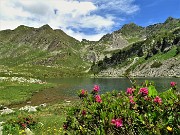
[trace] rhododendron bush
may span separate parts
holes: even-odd
[[[155,88],[152,82],[147,81],[141,86],[133,85],[133,88],[127,88],[126,92],[120,91],[116,91],[108,92],[104,94],[99,95],[100,87],[97,85],[95,85],[91,92],[83,89],[78,94],[80,98],[80,102],[75,106],[71,107],[68,111],[67,117],[64,123],[64,129],[67,134],[89,134],[104,135],[108,134],[113,135],[137,135],[141,134],[156,135],[163,135],[170,134],[175,135],[180,134],[180,96],[177,91],[177,86],[175,82],[171,82],[170,89],[162,93],[158,93]]]

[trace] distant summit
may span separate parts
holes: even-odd
[[[44,25],[39,28],[39,29],[48,30],[54,30],[47,24]]]

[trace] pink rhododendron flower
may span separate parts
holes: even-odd
[[[130,103],[132,104],[136,104],[136,102],[132,99],[130,99]]]
[[[67,130],[68,127],[67,124],[64,124],[63,126],[64,130]]]
[[[84,110],[82,110],[82,114],[83,116],[86,115],[86,111]]]
[[[84,96],[86,92],[83,88],[81,91],[82,96],[83,94]]]
[[[134,89],[133,88],[127,88],[126,93],[131,95],[132,93],[133,95]]]
[[[95,92],[99,92],[100,88],[98,85],[94,85],[93,91]]]
[[[176,82],[172,82],[170,83],[171,87],[174,87],[176,84]]]
[[[111,124],[114,124],[115,126],[116,121],[117,120],[113,119],[111,120]]]
[[[86,92],[88,91],[83,89],[79,91],[81,92],[78,94],[79,97],[82,98],[86,97],[88,93]]]
[[[154,102],[159,103],[159,104],[162,103],[162,99],[158,96],[156,96],[156,99],[155,97]]]
[[[132,104],[136,104],[136,103],[133,98],[133,96],[129,96],[130,102]]]
[[[113,119],[111,120],[111,124],[115,125],[117,128],[120,127],[124,126],[123,125],[123,123],[122,119],[118,118],[119,119]]]
[[[99,96],[101,95],[97,95],[95,96],[96,102],[101,103],[102,101],[101,97]]]
[[[122,127],[123,126],[123,122],[122,119],[116,119],[116,127],[119,128],[117,127]]]
[[[139,93],[143,95],[144,96],[148,95],[148,88],[144,87],[146,88],[140,88]]]
[[[28,127],[27,126],[27,125],[23,123],[22,126],[24,128]]]

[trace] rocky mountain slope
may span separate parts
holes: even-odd
[[[106,57],[101,61],[98,62],[92,66],[91,71],[95,73],[96,74],[97,72],[99,76],[121,76],[125,75],[138,76],[143,76],[141,77],[147,76],[151,77],[166,76],[174,76],[179,77],[180,75],[180,69],[179,71],[180,63],[179,56],[180,46],[180,22],[177,23],[176,28],[174,28],[170,30],[169,29],[156,32],[148,36],[146,36],[146,39],[136,42],[132,44],[127,47],[115,52],[114,52],[112,56],[108,58]],[[164,24],[166,25],[167,20]]]
[[[163,23],[156,24],[146,27],[142,27],[132,23],[124,25],[121,29],[109,34],[105,35],[98,41],[89,41],[84,39],[81,42],[69,36],[61,30],[53,30],[50,26],[46,25],[39,28],[28,27],[22,25],[13,30],[6,30],[0,31],[0,76],[12,76],[59,77],[80,76],[92,74],[95,74],[99,76],[123,76],[125,73],[133,76],[179,76],[179,69],[180,23],[180,19],[170,17]]]
[[[163,23],[160,23],[152,25],[146,27],[142,27],[135,24],[134,23],[126,24],[120,29],[109,34],[104,35],[99,41],[95,42],[87,41],[88,40],[83,40],[82,43],[84,45],[85,49],[86,50],[82,52],[86,52],[83,55],[85,56],[86,60],[95,61],[99,61],[106,57],[105,56],[109,57],[112,56],[112,51],[113,53],[115,49],[116,50],[122,49],[136,42],[143,41],[147,39],[149,37],[158,35],[160,33],[164,32],[168,32],[178,27],[180,27],[180,20],[170,17]]]

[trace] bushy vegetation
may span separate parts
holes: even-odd
[[[49,105],[45,107],[38,107],[36,112],[21,111],[17,109],[14,113],[8,114],[0,115],[0,121],[4,121],[3,125],[2,123],[3,129],[3,135],[9,135],[7,134],[18,135],[59,135],[63,134],[63,121],[65,121],[66,108],[73,105],[74,104],[68,104],[65,102],[60,102],[62,103],[58,103],[51,105]]]
[[[151,66],[151,68],[159,68],[162,64],[163,63],[159,62],[155,61]]]
[[[94,134],[101,135],[105,134],[116,135],[133,135],[137,134],[148,135],[166,135],[170,134],[172,135],[176,135],[180,134],[180,119],[179,115],[180,109],[179,110],[180,100],[180,96],[177,92],[176,83],[171,81],[171,88],[165,92],[161,93],[157,92],[152,82],[147,81],[141,85],[143,86],[135,86],[134,84],[132,88],[127,88],[127,91],[125,92],[112,91],[101,95],[99,93],[100,88],[96,85],[90,94],[85,90],[80,90],[79,95],[81,102],[75,106],[69,109],[67,118],[64,124],[64,129],[67,134]]]
[[[21,134],[25,133],[25,129],[29,128],[30,129],[36,128],[34,127],[37,126],[38,122],[37,123],[37,119],[34,118],[30,115],[26,115],[28,114],[24,113],[20,115],[17,116],[19,117],[14,117],[8,120],[4,126],[3,125],[3,130],[4,134],[12,133],[15,134]]]
[[[68,104],[70,103],[63,102],[45,107],[38,107],[37,112],[32,112],[17,110],[10,114],[5,114],[1,115],[0,120],[6,122],[2,124],[3,128],[3,134],[22,134],[55,135],[65,134],[82,135],[94,134],[101,135],[119,135],[133,135],[137,134],[148,135],[178,135],[180,132],[180,119],[179,115],[180,109],[179,110],[180,102],[180,96],[178,93],[177,85],[175,82],[171,82],[170,89],[162,93],[157,92],[153,82],[145,81],[141,86],[133,84],[132,88],[127,88],[126,92],[120,91],[113,91],[102,94],[99,93],[100,89],[99,85],[95,85],[92,91],[88,92],[87,90],[80,90],[78,93],[80,100],[75,100],[75,102]]]

